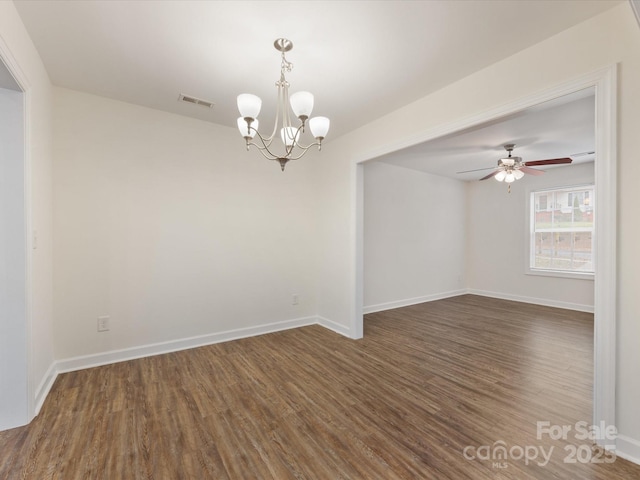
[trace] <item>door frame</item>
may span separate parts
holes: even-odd
[[[381,156],[513,114],[538,104],[585,89],[595,87],[595,142],[597,157],[595,166],[596,209],[597,213],[594,263],[595,267],[594,292],[594,370],[593,425],[615,425],[616,368],[617,270],[617,94],[617,64],[612,64],[542,91],[528,95],[490,110],[429,129],[405,140],[384,146],[355,159],[351,166],[353,202],[355,264],[353,281],[355,295],[354,308],[350,328],[351,338],[361,338],[363,333],[364,265],[363,255],[364,215],[364,164],[368,161]],[[611,449],[615,448],[615,441],[598,439],[598,443]]]
[[[31,130],[31,118],[30,114],[31,96],[31,84],[26,75],[19,65],[5,41],[0,36],[0,60],[10,73],[22,92],[23,126],[23,169],[24,183],[23,187],[24,243],[24,316],[25,336],[26,340],[22,352],[26,360],[26,417],[19,422],[27,425],[35,415],[34,379],[33,362],[32,329],[32,267],[33,263],[32,210],[32,191],[31,144],[30,140]]]

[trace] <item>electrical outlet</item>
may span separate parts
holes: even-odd
[[[102,332],[109,331],[110,329],[110,317],[108,316],[99,316],[97,320],[97,330],[98,332]]]
[[[299,303],[299,295],[297,294],[293,294],[292,297],[292,305],[298,305]]]

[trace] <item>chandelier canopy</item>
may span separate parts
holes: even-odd
[[[283,172],[288,161],[300,159],[310,147],[317,145],[320,151],[323,140],[326,136],[331,122],[327,117],[316,117],[310,118],[314,103],[314,98],[311,93],[304,91],[297,92],[289,96],[289,84],[284,75],[292,70],[293,64],[286,59],[285,53],[292,49],[293,44],[289,39],[280,38],[274,41],[274,46],[281,54],[281,71],[280,78],[275,84],[278,89],[278,98],[276,115],[273,132],[268,136],[264,136],[258,131],[259,125],[258,116],[260,112],[262,101],[258,96],[246,93],[237,96],[237,104],[241,116],[237,120],[238,129],[246,141],[247,151],[252,146],[256,147],[266,159],[278,161]],[[307,122],[315,141],[307,145],[300,144],[300,135],[305,132]],[[277,136],[283,144],[279,147],[283,153],[277,154],[273,152],[272,142]],[[289,106],[299,121],[298,126],[292,125]],[[258,144],[252,141],[257,137]]]

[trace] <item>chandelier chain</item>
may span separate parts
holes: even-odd
[[[281,75],[279,81],[276,81],[275,84],[278,87],[290,87],[289,83],[285,77],[285,73],[290,73],[293,68],[293,64],[287,60],[285,56],[285,52],[282,52],[281,57],[282,57],[281,66]]]

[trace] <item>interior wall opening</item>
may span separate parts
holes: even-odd
[[[615,425],[615,361],[616,339],[615,330],[616,308],[616,145],[616,89],[617,65],[612,65],[567,82],[485,112],[434,128],[401,144],[390,145],[388,149],[380,148],[374,154],[364,155],[356,159],[354,185],[355,201],[355,278],[356,308],[353,331],[362,331],[362,316],[364,309],[364,258],[363,245],[364,191],[363,187],[364,165],[370,161],[399,150],[432,140],[489,122],[494,122],[545,102],[587,89],[595,89],[595,144],[599,162],[595,162],[596,203],[599,214],[596,232],[598,240],[595,246],[594,262],[597,266],[594,281],[594,363],[593,424],[603,422],[608,425]],[[596,440],[607,447],[612,445]]]
[[[0,431],[29,423],[29,375],[28,364],[29,354],[27,312],[27,252],[25,190],[24,93],[0,57]]]

